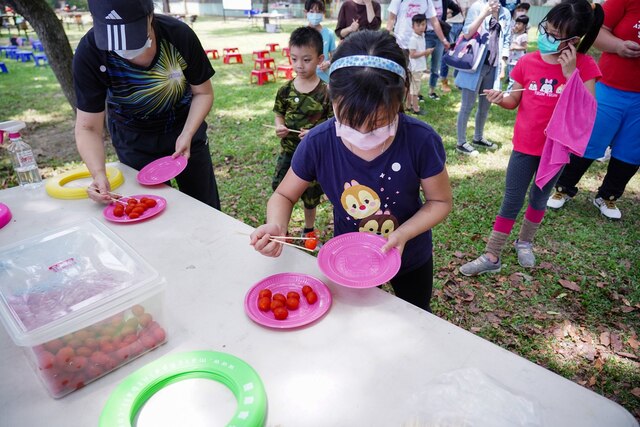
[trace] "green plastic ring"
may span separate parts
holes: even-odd
[[[80,187],[72,188],[64,187],[67,183],[79,179],[88,178],[92,176],[86,166],[78,168],[48,179],[45,185],[45,189],[48,195],[54,198],[69,200],[88,198],[87,187]],[[106,169],[107,179],[112,190],[117,188],[124,183],[124,177],[121,171],[117,168],[108,166]]]
[[[138,412],[142,407],[157,391],[166,386],[186,379],[199,378],[215,380],[228,387],[237,399],[237,409],[227,427],[243,427],[264,426],[267,413],[267,397],[262,381],[253,368],[241,359],[226,353],[207,351],[195,351],[165,356],[145,366],[124,379],[109,397],[100,417],[99,427],[130,427]]]

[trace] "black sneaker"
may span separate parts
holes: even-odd
[[[465,143],[464,145],[457,145],[456,147],[456,151],[463,154],[473,157],[478,156],[479,152],[472,147],[469,143]]]
[[[440,100],[440,97],[434,92],[429,94],[429,98],[433,100]]]
[[[424,98],[422,94],[419,94],[418,96],[419,102],[424,102]]]
[[[485,148],[491,150],[496,150],[498,147],[498,145],[494,143],[488,141],[484,138],[480,139],[482,140],[472,140],[472,144],[481,148]]]

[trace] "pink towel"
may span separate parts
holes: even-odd
[[[577,68],[567,82],[545,131],[547,138],[543,150],[535,181],[537,186],[541,189],[553,178],[564,165],[570,161],[570,152],[581,157],[585,151],[591,135],[597,111],[597,103],[594,97],[585,87],[580,77]]]

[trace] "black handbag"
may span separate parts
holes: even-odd
[[[445,39],[449,40],[449,36],[452,28],[450,24],[443,20],[439,18],[438,20],[440,24]]]

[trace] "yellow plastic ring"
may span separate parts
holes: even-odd
[[[46,191],[48,195],[54,198],[69,200],[88,198],[87,187],[63,187],[68,183],[72,181],[92,177],[86,166],[78,168],[48,179],[45,186]],[[107,178],[110,185],[111,189],[116,189],[124,183],[124,177],[121,171],[114,167],[106,167]]]

